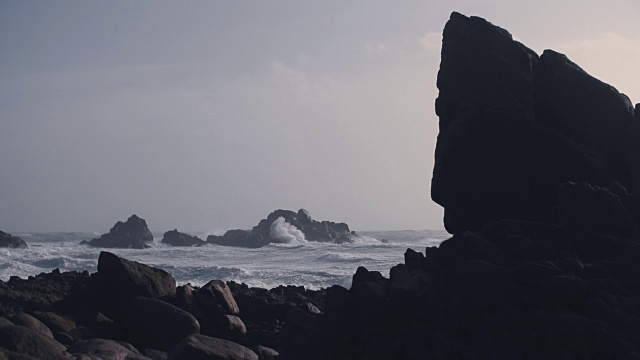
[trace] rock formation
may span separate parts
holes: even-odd
[[[638,115],[628,98],[612,87],[593,78],[561,54],[547,50],[540,56],[511,38],[510,33],[480,18],[453,13],[444,30],[436,109],[440,124],[431,197],[445,208],[445,226],[454,236],[437,247],[426,248],[424,253],[407,250],[404,263],[391,268],[389,278],[359,267],[349,290],[336,286],[327,289],[323,315],[307,317],[305,322],[289,321],[292,336],[280,351],[287,358],[324,359],[565,359],[640,358],[640,271],[640,197]]]
[[[93,274],[72,272],[62,273],[56,270],[49,274],[41,274],[26,280],[12,277],[8,283],[0,282],[0,358],[71,359],[75,358],[180,359],[214,358],[227,359],[261,359],[248,347],[254,347],[262,353],[272,356],[278,352],[261,344],[258,338],[247,340],[247,328],[240,317],[241,313],[230,287],[223,281],[213,280],[200,289],[186,285],[176,288],[175,278],[165,271],[119,257],[107,252],[100,252],[98,272]]]
[[[27,249],[28,247],[27,243],[22,239],[20,238],[4,232],[0,231],[0,248],[10,248],[23,249]]]
[[[438,136],[432,185],[432,198],[445,208],[445,228],[454,234],[466,230],[479,230],[484,223],[504,218],[543,221],[549,221],[557,199],[557,187],[566,181],[587,182],[596,186],[609,186],[614,180],[630,191],[640,191],[640,150],[637,144],[640,127],[634,119],[634,108],[629,99],[614,88],[590,76],[565,56],[548,49],[540,56],[512,38],[508,32],[480,18],[469,18],[454,12],[444,29],[441,62],[437,83],[440,93],[436,101],[436,111],[440,119],[440,132]]]
[[[236,246],[257,248],[273,243],[287,243],[299,241],[311,241],[341,243],[353,241],[357,236],[355,232],[351,232],[347,224],[327,221],[315,221],[306,210],[301,209],[297,212],[279,209],[271,213],[250,231],[242,230],[229,230],[222,236],[209,235],[207,239],[209,243],[227,246]]]
[[[165,232],[162,241],[164,243],[175,246],[197,246],[205,244],[206,242],[198,237],[179,232],[177,229]]]
[[[95,238],[87,242],[85,240],[81,243],[96,247],[111,248],[130,248],[141,249],[149,247],[148,243],[153,242],[153,236],[148,228],[146,221],[134,214],[125,222],[118,221],[110,230],[109,233],[103,235],[98,238]]]

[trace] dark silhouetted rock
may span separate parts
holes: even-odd
[[[168,354],[168,359],[173,360],[185,359],[200,360],[259,360],[258,356],[251,350],[239,344],[226,340],[210,337],[203,335],[190,335],[170,350]]]
[[[114,293],[122,297],[129,298],[140,296],[154,298],[171,297],[175,296],[176,290],[176,282],[172,275],[161,269],[155,268],[133,261],[126,260],[106,251],[101,251],[98,261],[98,278],[103,288],[108,292]]]
[[[228,246],[237,246],[255,248],[265,246],[271,243],[293,243],[303,241],[308,241],[342,243],[353,241],[358,235],[350,230],[347,224],[313,220],[306,210],[301,209],[297,212],[279,209],[271,213],[250,231],[242,230],[229,230],[222,236],[209,235],[206,241],[213,244]]]
[[[28,314],[24,313],[18,313],[8,317],[11,322],[16,325],[20,325],[26,327],[47,337],[54,340],[53,332],[42,322],[36,318]]]
[[[91,339],[78,342],[69,348],[68,351],[77,358],[102,359],[116,359],[139,360],[149,359],[148,357],[144,356],[136,349],[132,345],[118,341],[106,339]]]
[[[508,32],[482,19],[453,13],[444,30],[441,64],[437,82],[440,91],[435,110],[440,118],[440,129],[436,150],[432,186],[432,198],[445,208],[445,228],[454,234],[466,230],[480,230],[485,223],[500,219],[549,221],[557,199],[557,187],[566,181],[586,182],[596,186],[608,186],[615,180],[633,192],[640,189],[640,151],[637,146],[638,126],[634,126],[633,107],[629,99],[612,87],[590,76],[563,55],[549,50],[539,57],[531,50],[513,39]]]
[[[16,325],[12,326],[0,327],[0,349],[4,349],[24,355],[30,356],[36,359],[48,360],[69,359],[73,358],[70,354],[66,352],[66,348],[55,340],[38,332],[23,326]]]
[[[623,237],[638,238],[640,233],[634,219],[628,212],[619,196],[614,194],[606,188],[593,187],[586,183],[573,183],[569,182],[562,184],[559,188],[559,201],[556,213],[556,222],[571,229],[590,230]]]
[[[165,232],[163,237],[162,242],[175,246],[197,246],[202,245],[206,243],[205,241],[195,236],[193,236],[180,232],[177,229]]]
[[[213,244],[225,246],[234,246],[252,248],[258,248],[269,244],[268,240],[260,236],[255,236],[249,231],[237,229],[227,231],[224,235],[220,236],[214,235],[209,235],[207,238],[207,242]]]
[[[259,360],[276,360],[280,358],[279,353],[275,350],[271,348],[266,347],[259,345],[258,345],[251,348],[258,356]]]
[[[22,239],[20,238],[0,231],[0,248],[8,248],[23,249],[27,249],[28,247],[27,243]]]
[[[142,297],[137,297],[128,302],[128,307],[123,310],[121,322],[131,337],[132,343],[142,348],[151,348],[161,350],[166,350],[191,334],[198,334],[200,330],[200,326],[197,320],[189,313],[161,300]]]
[[[196,297],[202,306],[213,309],[220,309],[218,312],[222,314],[238,315],[240,312],[239,308],[231,292],[226,283],[220,280],[213,280],[208,283],[198,290]]]
[[[149,247],[148,243],[153,242],[153,236],[149,230],[145,220],[134,214],[125,222],[118,221],[110,230],[109,233],[105,234],[98,238],[93,239],[88,242],[88,245],[96,247],[111,248],[130,248],[141,249]]]

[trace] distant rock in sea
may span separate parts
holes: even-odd
[[[130,248],[141,249],[149,247],[148,243],[153,242],[153,236],[148,228],[145,220],[134,214],[125,222],[118,221],[110,230],[109,233],[103,235],[98,238],[95,238],[89,241],[84,241],[80,244],[85,244],[96,247],[111,248]]]
[[[0,248],[8,248],[23,249],[27,249],[28,247],[27,243],[22,239],[20,238],[4,232],[0,231]]]
[[[207,243],[198,237],[179,232],[177,229],[175,229],[165,232],[163,237],[162,242],[170,245],[177,246],[197,246],[202,245]]]
[[[341,243],[350,242],[358,237],[356,233],[351,231],[347,224],[327,221],[315,221],[306,210],[301,209],[297,212],[279,209],[271,213],[250,231],[237,229],[228,231],[222,236],[211,235],[207,237],[207,242],[218,245],[257,248],[273,243],[291,243],[307,241]]]

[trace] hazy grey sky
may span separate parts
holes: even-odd
[[[563,52],[593,75],[615,86],[636,102],[640,102],[640,25],[638,0],[590,1],[525,1],[491,0],[416,1],[228,1],[0,1],[0,231],[107,231],[115,222],[135,213],[146,219],[153,232],[171,229],[214,231],[251,227],[273,210],[306,208],[315,218],[347,222],[355,230],[442,228],[442,209],[431,201],[429,193],[437,126],[433,107],[442,28],[453,10],[487,18],[538,52],[548,47]]]

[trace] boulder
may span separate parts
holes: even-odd
[[[11,322],[16,325],[20,325],[26,327],[47,337],[54,340],[53,332],[42,322],[36,318],[28,314],[24,313],[18,313],[8,317]]]
[[[260,360],[278,360],[280,355],[279,352],[271,348],[259,345],[258,345],[251,348],[258,356]]]
[[[162,241],[164,243],[175,246],[197,246],[205,244],[206,242],[198,237],[179,232],[176,228],[175,230],[168,231],[164,233]]]
[[[77,358],[82,359],[88,358],[94,360],[122,359],[131,360],[142,360],[149,359],[148,357],[144,356],[130,344],[118,341],[107,339],[91,339],[89,340],[80,341],[69,348],[67,351]]]
[[[85,243],[91,246],[107,248],[130,248],[141,249],[149,247],[148,243],[153,242],[153,236],[148,228],[146,221],[134,214],[124,222],[119,221],[110,229],[109,233],[103,235],[98,238],[95,238]]]
[[[151,348],[161,350],[166,350],[179,342],[186,337],[193,334],[198,334],[200,330],[200,326],[197,320],[189,313],[161,300],[142,297],[136,297],[131,300],[127,308],[122,309],[122,315],[120,322],[129,334],[132,342],[141,348]]]
[[[225,282],[220,280],[212,280],[197,291],[196,298],[201,305],[201,306],[222,314],[237,315],[241,312],[229,288]]]
[[[140,296],[153,298],[174,297],[176,293],[176,282],[172,275],[163,270],[133,261],[128,260],[106,251],[102,251],[99,256],[98,263],[98,277],[100,285],[107,293],[115,293],[122,297],[129,298]]]
[[[0,248],[28,249],[28,247],[27,243],[22,239],[18,237],[10,235],[10,234],[0,231]]]
[[[38,332],[23,326],[16,325],[0,327],[0,348],[23,355],[31,356],[32,358],[46,360],[72,359],[71,355],[66,352],[66,348],[55,340]]]
[[[239,344],[226,340],[210,337],[203,335],[190,335],[178,344],[168,351],[168,359],[173,360],[185,359],[198,360],[259,360],[258,356],[251,350]]]

